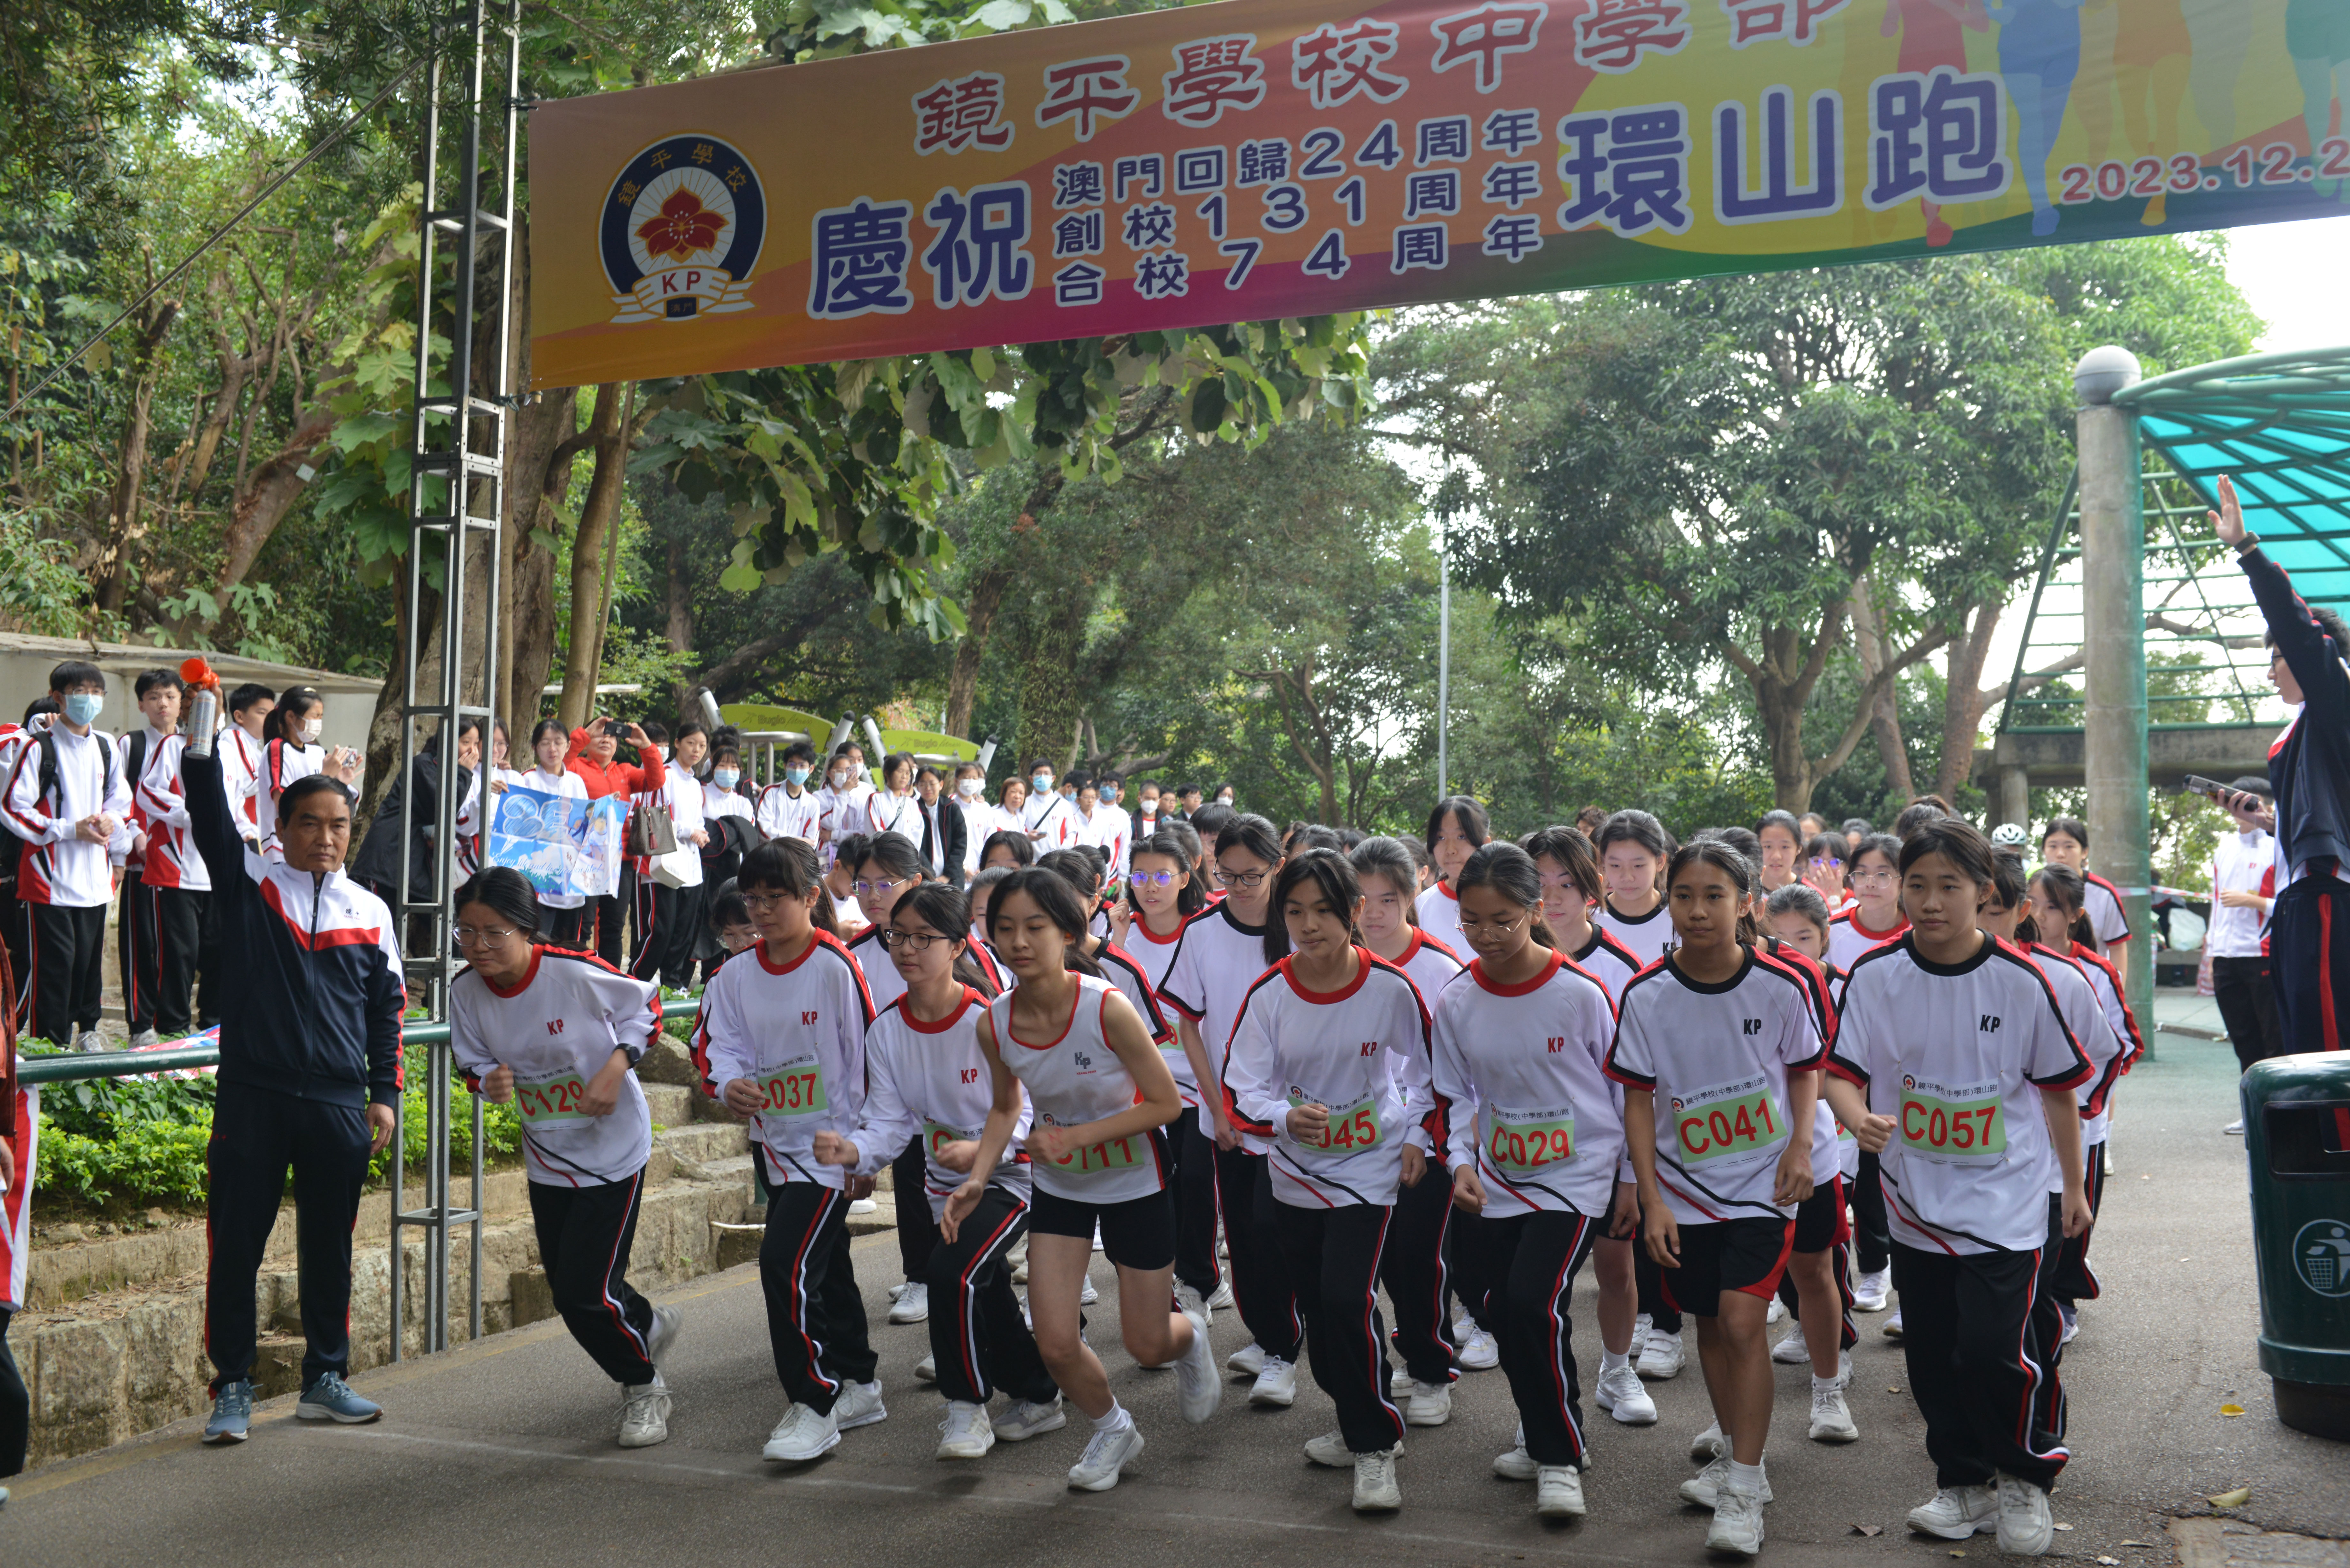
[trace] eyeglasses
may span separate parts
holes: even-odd
[[[1895,871],[1879,869],[1873,871],[1854,871],[1849,874],[1849,879],[1856,887],[1867,886],[1891,886],[1898,880]]]
[[[460,946],[494,946],[516,934],[515,929],[484,928],[480,929],[461,925],[454,928],[452,934],[455,940]]]
[[[1498,935],[1506,936],[1529,918],[1531,910],[1508,920],[1483,921],[1472,917],[1462,917],[1459,922],[1463,937],[1473,937],[1489,929]]]
[[[906,885],[911,879],[889,879],[868,880],[858,879],[852,884],[855,892],[861,896],[886,893],[899,887]]]
[[[1229,889],[1251,892],[1263,883],[1269,873],[1263,871],[1237,873],[1228,872],[1219,866],[1213,875],[1220,885]]]
[[[764,913],[788,903],[801,901],[793,895],[787,894],[749,892],[742,895],[745,907],[754,914]]]
[[[916,953],[925,952],[935,941],[945,940],[937,933],[927,931],[912,932],[889,929],[879,932],[877,939],[884,947],[892,950],[905,948]]]
[[[1148,886],[1164,888],[1171,884],[1176,878],[1178,874],[1165,871],[1154,872],[1135,871],[1129,874],[1128,879],[1130,885],[1138,888]]]

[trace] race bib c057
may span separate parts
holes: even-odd
[[[1994,1163],[2005,1155],[2007,1144],[1999,1083],[1951,1086],[1904,1075],[1898,1114],[1900,1137],[1905,1152],[1945,1163]]]

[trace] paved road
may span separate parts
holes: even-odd
[[[890,1417],[797,1473],[762,1465],[757,1451],[779,1413],[754,1271],[743,1268],[668,1296],[688,1314],[671,1378],[679,1394],[670,1443],[632,1455],[610,1447],[615,1397],[554,1323],[358,1378],[390,1412],[381,1426],[342,1430],[296,1425],[285,1400],[263,1407],[251,1443],[225,1452],[198,1447],[192,1423],[23,1479],[0,1521],[0,1561],[9,1564],[299,1563],[725,1564],[816,1559],[834,1564],[1019,1562],[1140,1568],[1302,1554],[1346,1563],[1703,1563],[1702,1514],[1678,1506],[1686,1438],[1709,1417],[1695,1368],[1657,1389],[1662,1424],[1633,1431],[1599,1417],[1589,1520],[1567,1528],[1535,1521],[1530,1487],[1494,1480],[1487,1461],[1508,1444],[1514,1418],[1499,1373],[1470,1375],[1447,1428],[1412,1434],[1400,1472],[1407,1509],[1390,1520],[1359,1521],[1347,1510],[1348,1478],[1306,1465],[1297,1445],[1334,1423],[1310,1379],[1291,1412],[1252,1411],[1234,1397],[1203,1428],[1176,1419],[1172,1378],[1111,1357],[1114,1385],[1141,1421],[1151,1446],[1131,1478],[1112,1494],[1071,1494],[1062,1481],[1082,1442],[1075,1428],[953,1467],[931,1459],[941,1402],[910,1376],[926,1342],[920,1328],[877,1326]],[[2059,1552],[2078,1561],[2170,1562],[2164,1517],[2240,1483],[2254,1487],[2250,1515],[2271,1526],[2350,1536],[2350,1468],[2341,1449],[2278,1428],[2257,1367],[2241,1145],[2217,1132],[2230,1113],[2233,1071],[2225,1045],[2165,1037],[2120,1098],[2120,1163],[2093,1255],[2108,1287],[2066,1359],[2076,1459],[2058,1493]],[[1833,1449],[1803,1439],[1804,1368],[1783,1367],[1767,1555],[1782,1563],[1949,1561],[1949,1546],[1908,1537],[1899,1521],[1931,1488],[1898,1350],[1865,1317],[1853,1397],[1863,1441]],[[878,1325],[896,1259],[888,1236],[858,1243],[858,1266]],[[1586,1282],[1575,1330],[1590,1361],[1596,1343]],[[1220,1355],[1244,1337],[1235,1317],[1218,1315]]]

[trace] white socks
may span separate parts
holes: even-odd
[[[1628,1365],[1630,1361],[1630,1351],[1620,1354],[1606,1350],[1603,1345],[1601,1362],[1602,1376]]]
[[[1092,1424],[1096,1433],[1107,1433],[1122,1429],[1132,1426],[1131,1417],[1125,1407],[1114,1400],[1112,1409],[1103,1417],[1094,1419]]]
[[[1732,1490],[1743,1492],[1760,1494],[1763,1484],[1763,1469],[1761,1463],[1750,1466],[1740,1463],[1733,1459],[1729,1463],[1729,1487]]]

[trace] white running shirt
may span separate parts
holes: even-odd
[[[818,1164],[811,1156],[815,1131],[827,1129],[852,1139],[866,1094],[865,1037],[874,1014],[863,973],[837,939],[817,929],[801,955],[787,965],[775,966],[762,941],[721,967],[705,988],[693,1041],[693,1055],[708,1093],[722,1099],[726,1082],[746,1077],[762,1086],[764,1108],[752,1119],[751,1136],[770,1182],[808,1181],[837,1189],[847,1181],[843,1168]]]
[[[529,1181],[571,1188],[629,1181],[643,1168],[650,1153],[650,1126],[648,1102],[633,1070],[624,1077],[614,1111],[601,1117],[587,1116],[578,1105],[588,1082],[603,1069],[616,1047],[639,1059],[660,1025],[657,987],[613,969],[594,956],[540,946],[518,986],[504,991],[469,966],[450,983],[451,1051],[472,1088],[499,1064],[513,1070]]]
[[[1455,953],[1468,950],[1460,927],[1458,896],[1447,884],[1440,881],[1419,893],[1414,903],[1415,923],[1419,929]]]
[[[978,1041],[977,1024],[986,1000],[967,986],[952,1014],[927,1023],[908,1013],[902,995],[883,1009],[866,1033],[868,1089],[854,1141],[861,1156],[855,1174],[870,1177],[892,1161],[916,1136],[921,1137],[925,1155],[925,1192],[934,1223],[966,1177],[938,1163],[937,1151],[946,1142],[979,1141],[993,1101],[993,1081]],[[1003,1188],[1026,1204],[1032,1190],[1028,1156],[1024,1148],[1032,1112],[1024,1101],[1013,1135],[988,1184]]]
[[[1013,1033],[1010,1020],[1016,992],[1008,992],[987,1004],[999,1054],[1008,1070],[1023,1082],[1033,1114],[1033,1126],[1079,1127],[1113,1117],[1139,1102],[1139,1089],[1107,1040],[1102,1018],[1114,985],[1091,976],[1074,974],[1071,1012],[1055,1039],[1029,1043]],[[1056,1162],[1031,1156],[1034,1180],[1039,1189],[1070,1201],[1105,1205],[1134,1200],[1165,1189],[1161,1142],[1151,1130],[1084,1147]]]
[[[1226,1052],[1247,991],[1267,969],[1263,950],[1264,928],[1244,926],[1229,910],[1227,901],[1218,901],[1197,912],[1186,922],[1159,992],[1161,1000],[1195,1023],[1210,1070],[1221,1082]],[[1268,1140],[1243,1132],[1243,1144],[1250,1153],[1269,1153]],[[1186,1103],[1198,1103],[1200,1087],[1193,1083],[1186,1090]],[[1179,1076],[1179,1085],[1191,1079],[1188,1069]]]
[[[1631,917],[1619,914],[1605,898],[1591,915],[1594,924],[1615,938],[1645,968],[1678,947],[1679,941],[1671,923],[1669,901],[1661,898],[1655,909],[1647,916]]]

